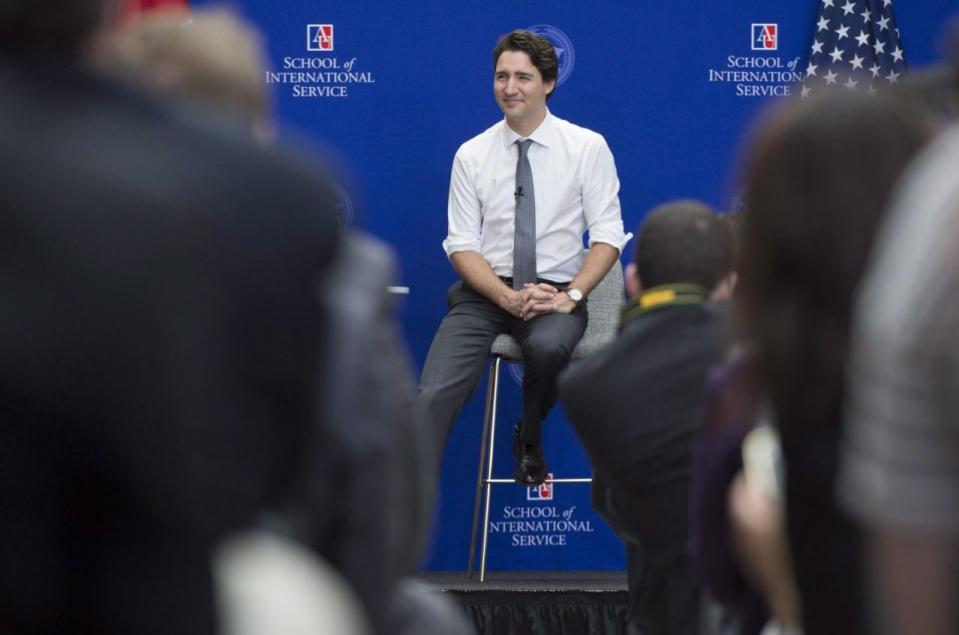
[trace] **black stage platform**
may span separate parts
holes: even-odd
[[[458,602],[475,625],[479,635],[625,635],[628,616],[628,599],[625,572],[536,572],[488,572],[484,583],[468,578],[464,572],[424,572],[418,577],[431,591],[448,594]]]

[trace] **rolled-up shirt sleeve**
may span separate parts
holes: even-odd
[[[624,232],[624,228],[618,194],[620,185],[612,153],[602,136],[597,135],[584,158],[583,169],[583,188],[582,193],[584,214],[588,229],[590,247],[597,242],[611,245],[621,252],[633,235]]]
[[[472,177],[467,168],[459,151],[454,158],[450,183],[448,206],[448,236],[443,242],[443,248],[448,258],[459,251],[473,251],[480,252],[481,244],[482,218],[481,204],[477,196]]]

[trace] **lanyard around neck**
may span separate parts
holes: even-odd
[[[638,297],[627,304],[623,311],[621,318],[621,326],[639,316],[658,309],[680,304],[701,304],[709,301],[709,291],[700,285],[685,283],[656,286],[644,291]]]

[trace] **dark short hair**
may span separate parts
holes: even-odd
[[[711,209],[703,203],[693,200],[678,200],[661,205],[650,212],[639,229],[636,247],[636,263],[638,275],[644,288],[680,283],[695,284],[712,289],[733,269],[733,247],[731,234],[728,225]]]
[[[533,65],[540,73],[544,83],[557,80],[558,74],[558,59],[554,47],[546,38],[525,30],[515,30],[500,37],[492,53],[494,73],[500,56],[505,51],[523,52],[528,55]],[[555,84],[554,89],[547,94],[547,100],[555,91]]]
[[[0,51],[9,53],[26,51],[49,52],[73,52],[97,28],[103,16],[105,0],[1,0],[0,5]]]

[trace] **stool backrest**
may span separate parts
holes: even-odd
[[[588,296],[588,323],[585,333],[573,353],[573,360],[585,356],[601,348],[616,338],[621,314],[625,301],[625,295],[623,271],[621,263],[617,260],[606,275]]]

